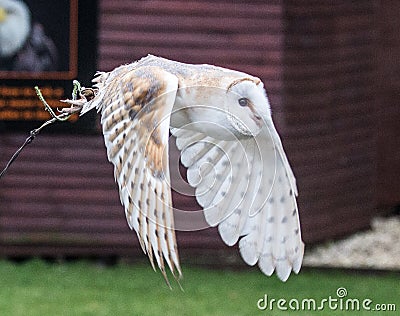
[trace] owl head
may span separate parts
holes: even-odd
[[[254,136],[258,134],[265,122],[271,118],[270,107],[263,84],[258,78],[248,77],[244,77],[235,80],[229,84],[226,91],[225,108],[225,112],[227,116],[227,120],[231,126],[235,134],[247,136]]]
[[[245,138],[255,136],[259,133],[265,124],[271,121],[270,106],[262,83],[259,78],[251,77],[238,77],[235,73],[235,76],[223,76],[217,78],[221,79],[219,83],[214,82],[210,85],[187,87],[178,90],[177,97],[178,110],[172,113],[171,124],[176,127],[185,128],[179,124],[174,123],[177,117],[179,122],[185,121],[188,117],[188,128],[205,134],[210,133],[217,139],[226,140],[231,140]]]
[[[4,58],[11,57],[17,53],[24,45],[29,35],[31,27],[31,19],[30,12],[27,6],[23,1],[15,0],[0,0],[0,58]]]

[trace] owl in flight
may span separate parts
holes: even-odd
[[[188,183],[195,188],[195,197],[203,209],[205,219],[210,226],[216,226],[224,242],[231,247],[239,241],[239,250],[245,262],[250,265],[257,264],[264,274],[270,275],[275,271],[281,280],[286,281],[292,270],[297,274],[300,270],[304,249],[300,229],[298,210],[296,202],[297,191],[295,179],[272,120],[269,103],[262,83],[259,78],[240,72],[209,65],[198,65],[186,64],[150,55],[134,63],[121,66],[110,72],[101,72],[93,79],[94,89],[83,90],[80,100],[64,100],[72,105],[81,107],[81,115],[94,108],[101,112],[101,121],[108,158],[114,165],[114,173],[129,226],[136,231],[143,251],[147,254],[153,267],[155,260],[167,281],[165,265],[169,267],[176,278],[182,276],[175,236],[175,231],[171,196],[168,149],[169,132],[176,137],[176,144],[181,153],[181,162],[187,169]],[[90,97],[84,93],[90,90],[94,92]]]

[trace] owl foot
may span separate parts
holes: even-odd
[[[64,108],[58,111],[63,114],[70,115],[80,112],[85,104],[90,101],[97,95],[98,89],[89,88],[81,87],[81,84],[76,80],[73,81],[73,86],[72,99],[60,100],[61,102],[70,104],[72,106],[68,108]]]

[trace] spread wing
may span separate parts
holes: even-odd
[[[241,140],[227,141],[216,140],[206,135],[197,132],[184,129],[172,129],[172,133],[176,138],[177,147],[181,150],[181,161],[188,168],[187,175],[189,184],[194,187],[197,200],[204,210],[204,216],[209,225],[214,226],[218,225],[219,232],[224,242],[228,245],[233,245],[239,241],[240,252],[245,262],[250,265],[254,265],[258,262],[259,267],[265,274],[271,275],[275,269],[280,279],[285,281],[289,276],[291,271],[299,272],[303,256],[304,247],[301,237],[297,205],[296,201],[297,191],[295,179],[288,162],[278,135],[271,121],[269,128],[265,127],[260,134],[254,137]]]
[[[119,70],[118,75],[99,74],[107,79],[98,79],[99,98],[95,99],[91,107],[98,107],[102,112],[101,121],[108,158],[114,164],[114,175],[119,188],[120,199],[124,207],[129,226],[136,231],[143,250],[149,257],[151,263],[154,269],[154,258],[167,281],[164,261],[166,261],[174,276],[181,274],[175,237],[169,180],[168,153],[168,145],[170,113],[174,103],[178,84],[177,77],[157,67],[140,67],[133,70],[127,69],[125,73]]]

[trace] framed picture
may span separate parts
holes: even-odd
[[[39,1],[35,0],[3,0],[0,9],[0,79],[15,79],[72,79],[76,77],[78,72],[77,62],[78,54],[78,0]]]
[[[97,0],[59,0],[55,1],[39,0],[0,0],[0,131],[2,127],[7,130],[25,128],[48,119],[48,114],[43,110],[43,106],[36,96],[34,86],[39,86],[45,98],[54,109],[65,106],[58,100],[70,97],[73,79],[78,79],[86,86],[96,70],[97,42]],[[80,130],[79,126],[84,126],[83,130],[90,129],[94,124],[80,123],[73,129]],[[68,129],[68,123],[62,129]]]

